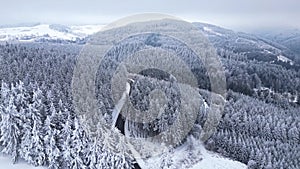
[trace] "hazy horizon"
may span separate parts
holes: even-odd
[[[32,0],[21,2],[14,0],[3,2],[2,8],[0,12],[0,25],[13,25],[21,23],[42,23],[72,25],[95,24],[106,24],[130,15],[142,13],[161,13],[175,16],[191,22],[203,22],[239,31],[248,31],[260,29],[280,28],[300,28],[299,15],[300,17],[300,1],[294,0],[287,0],[283,2],[267,0],[254,0],[245,2],[236,0],[220,1],[215,0],[205,1],[200,0],[174,1],[170,0],[162,1],[156,0],[143,2],[136,0],[122,1],[112,0],[108,2],[93,0],[86,2],[74,0],[67,0],[61,1],[57,0],[49,1],[44,1]]]

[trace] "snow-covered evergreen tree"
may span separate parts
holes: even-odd
[[[43,94],[42,90],[39,89],[41,88],[37,88],[37,89],[33,91],[32,102],[33,102],[32,105],[33,106],[35,110],[33,112],[32,120],[37,121],[38,123],[38,125],[41,125],[45,118],[46,114],[45,112],[46,108],[44,102],[43,102],[45,98]],[[37,126],[40,127],[41,127],[41,126]]]
[[[72,159],[70,168],[71,167],[73,169],[82,169],[86,168],[85,161],[86,156],[87,152],[87,139],[83,129],[81,127],[78,118],[75,118],[74,121],[74,131],[73,129],[72,134],[71,141],[72,139],[71,146],[71,155]]]
[[[62,147],[63,165],[64,168],[69,168],[71,167],[72,155],[71,157],[72,150],[71,152],[72,146],[71,148],[72,140],[71,138],[72,134],[72,125],[69,119],[70,119],[70,115],[68,115],[68,118],[63,125],[63,127],[61,131],[60,138],[60,142],[59,142],[61,147]]]
[[[9,98],[9,106],[4,108],[5,111],[1,113],[1,118],[0,127],[1,135],[0,142],[3,147],[3,148],[2,152],[7,154],[12,155],[12,160],[14,164],[17,160],[18,160],[19,156],[20,141],[22,132],[22,121],[20,115],[20,114],[17,110],[16,106],[14,104],[13,96]]]
[[[3,109],[8,106],[9,100],[10,95],[9,95],[11,91],[10,90],[7,84],[2,81],[1,84],[1,91],[0,100],[1,112],[2,112],[6,111],[4,110]]]
[[[174,163],[172,155],[173,155],[174,149],[171,147],[167,148],[166,147],[163,153],[160,158],[160,167],[159,167],[160,169],[169,168],[174,168]]]
[[[31,156],[30,152],[32,141],[32,137],[33,123],[29,109],[27,110],[26,110],[23,116],[23,127],[22,131],[23,133],[22,137],[21,142],[20,156],[27,161],[32,161],[32,154]]]
[[[10,90],[6,83],[5,84],[2,80],[1,85],[0,100],[0,124],[2,120],[2,114],[3,116],[6,112],[6,108],[7,108],[9,104],[9,100],[10,100],[9,98]],[[1,129],[0,131],[0,137],[1,135]]]
[[[101,154],[101,152],[99,148],[99,144],[97,138],[96,138],[91,142],[90,142],[88,147],[89,149],[88,148],[87,160],[88,168],[91,169],[97,169],[98,161],[98,156],[102,155]]]
[[[43,143],[42,134],[40,132],[42,131],[40,127],[39,129],[39,125],[37,121],[35,121],[34,120],[33,125],[32,134],[33,132],[32,139],[32,149],[30,150],[30,154],[31,154],[33,158],[31,162],[29,162],[35,165],[35,166],[39,166],[44,164],[45,162],[45,148]]]
[[[58,147],[57,138],[59,134],[59,131],[55,129],[51,121],[51,117],[53,116],[47,116],[47,117],[44,124],[45,131],[46,133],[44,139],[45,151],[47,160],[47,164],[49,169],[58,169],[60,166],[60,162],[59,160],[61,156],[61,153]]]

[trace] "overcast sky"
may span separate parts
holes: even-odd
[[[1,7],[0,12],[0,25],[34,22],[68,24],[86,24],[109,23],[118,19],[129,15],[148,12],[163,13],[173,15],[189,21],[197,21],[210,23],[237,30],[262,28],[271,27],[295,27],[300,28],[300,0],[204,0],[129,0],[52,0],[6,0],[0,0]]]

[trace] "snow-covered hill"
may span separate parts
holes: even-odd
[[[257,35],[273,41],[283,45],[285,46],[297,54],[298,54],[298,58],[300,61],[300,47],[299,49],[300,43],[300,29],[292,29],[294,28],[289,29],[285,28],[280,28],[282,29],[264,30],[260,30],[252,32]]]
[[[250,59],[275,63],[283,64],[294,65],[296,54],[291,50],[285,46],[278,43],[274,41],[267,39],[262,36],[256,35],[240,32],[235,32],[231,30],[220,27],[213,25],[202,23],[192,23],[201,30],[203,34],[207,37],[216,48],[220,50],[230,51],[238,54],[243,55]]]
[[[8,27],[0,28],[0,41],[11,41],[27,42],[56,41],[67,41],[74,42],[79,41],[90,35],[99,31],[100,31],[103,26],[104,25],[91,25],[73,26],[69,26],[54,24],[50,25],[46,24],[39,24],[37,25],[30,26],[12,27]]]
[[[275,41],[265,39],[261,36],[238,32],[212,25],[203,23],[192,23],[201,30],[204,35],[213,43],[216,48],[235,52],[248,57],[246,58],[274,63],[294,65],[296,54],[291,50],[285,46],[280,44]],[[84,44],[87,36],[88,36],[101,30],[104,25],[84,25],[70,26],[55,24],[20,24],[22,25],[14,26],[0,27],[0,41],[17,42],[44,42],[67,43],[77,43]]]

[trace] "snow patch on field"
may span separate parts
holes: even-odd
[[[217,32],[216,32],[210,28],[206,27],[203,27],[203,30],[212,34],[219,36],[225,36],[221,34]]]

